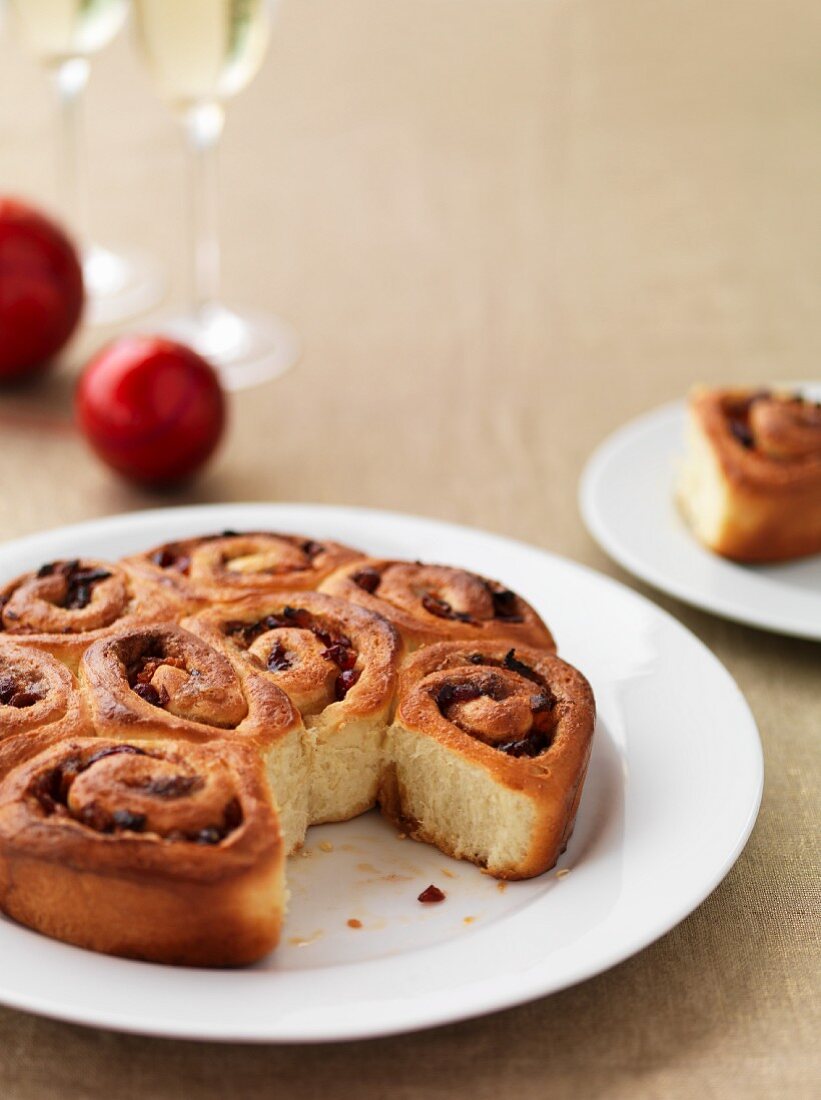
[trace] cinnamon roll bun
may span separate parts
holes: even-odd
[[[159,624],[132,628],[91,645],[82,659],[79,678],[86,695],[95,733],[110,738],[166,739],[197,744],[236,741],[251,745],[262,755],[280,816],[283,837],[287,853],[302,843],[308,823],[308,757],[301,718],[283,691],[250,664],[233,664],[227,657],[191,633],[176,626]]]
[[[682,511],[698,539],[712,551],[740,562],[773,562],[821,552],[821,405],[806,400],[799,395],[778,394],[765,390],[701,390],[691,396],[688,412],[687,452],[678,487],[678,500]]]
[[[280,687],[300,711],[307,730],[310,760],[309,823],[348,820],[375,804],[384,737],[394,697],[401,646],[397,632],[380,616],[337,598],[314,592],[291,592],[208,609],[185,621],[186,628]]]
[[[345,566],[322,583],[320,590],[340,597],[380,614],[398,629],[409,650],[440,641],[467,641],[504,638],[512,643],[556,649],[551,633],[534,609],[521,597],[500,583],[459,568],[413,562],[366,559]]]
[[[277,945],[284,906],[284,853],[276,818],[257,754],[237,744],[221,744],[219,751],[191,743],[73,738],[60,742],[14,769],[0,783],[0,908],[13,919],[57,939],[105,953],[159,962],[204,966],[232,966],[253,962]]]
[[[90,643],[137,622],[174,620],[181,612],[182,606],[177,599],[131,576],[118,564],[87,558],[48,562],[0,587],[0,636],[9,636],[19,643],[48,650],[75,671],[84,650]]]
[[[17,764],[61,739],[71,736],[82,736],[88,732],[89,722],[86,706],[75,677],[67,667],[46,652],[17,645],[0,637],[0,775],[4,774]]]
[[[258,959],[276,944],[284,914],[284,857],[303,842],[308,824],[350,819],[375,805],[404,832],[503,878],[529,878],[552,866],[570,836],[588,763],[595,720],[594,698],[584,676],[556,657],[552,634],[532,606],[502,584],[459,568],[370,558],[340,544],[289,535],[224,533],[180,540],[114,564],[92,559],[53,562],[0,588],[0,908],[14,919],[66,942],[127,957],[196,965],[238,965]],[[806,461],[806,440],[763,418],[764,408],[751,408],[749,423],[790,464]]]
[[[595,703],[589,684],[578,671],[555,656],[536,649],[489,641],[476,644],[444,643],[424,648],[413,656],[401,674],[396,716],[387,736],[386,765],[379,796],[382,812],[409,836],[431,843],[453,857],[472,861],[500,879],[530,878],[550,868],[565,848],[573,826],[590,755],[595,722]]]
[[[252,594],[264,595],[287,591],[315,589],[332,572],[346,563],[363,558],[360,552],[330,540],[316,540],[304,536],[263,532],[242,533],[226,530],[221,533],[170,542],[124,560],[124,565],[132,574],[203,606],[215,602],[231,602]]]

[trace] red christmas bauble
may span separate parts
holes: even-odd
[[[0,382],[17,380],[46,368],[53,357],[66,343],[78,324],[82,311],[84,296],[82,271],[76,248],[57,224],[19,200],[0,197]]]
[[[196,472],[212,454],[223,433],[226,411],[224,394],[215,371],[205,359],[183,345],[161,337],[131,336],[114,341],[90,361],[81,377],[76,396],[77,423],[98,455],[111,467],[128,478],[151,485],[181,481]]]

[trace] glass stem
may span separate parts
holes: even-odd
[[[224,111],[218,103],[205,103],[190,108],[184,116],[183,121],[188,151],[190,184],[189,201],[190,298],[195,311],[201,313],[218,301],[220,285],[220,253],[218,223],[218,146],[224,123]]]
[[[89,78],[89,62],[84,58],[72,58],[61,63],[52,70],[52,78],[58,95],[59,105],[59,130],[57,180],[59,195],[58,200],[71,230],[82,249],[88,245],[86,186],[81,145],[83,94]]]

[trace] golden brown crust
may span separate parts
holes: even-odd
[[[249,595],[275,594],[282,591],[313,590],[338,567],[364,557],[359,551],[329,540],[316,540],[300,535],[259,532],[241,533],[226,531],[218,534],[174,541],[125,559],[123,565],[133,575],[174,593],[188,601],[190,610],[213,603],[233,602]]]
[[[62,741],[12,771],[0,784],[0,907],[13,918],[55,938],[103,952],[160,962],[213,966],[241,965],[255,960],[276,946],[281,922],[284,856],[276,819],[256,753],[236,745],[222,745],[219,754],[191,744],[109,741],[93,738]]]
[[[434,741],[488,775],[500,787],[527,795],[535,807],[535,821],[526,855],[511,866],[490,869],[499,878],[525,878],[541,874],[556,862],[571,834],[590,755],[595,724],[595,701],[589,684],[581,673],[554,655],[529,647],[510,648],[504,641],[474,644],[444,643],[428,647],[415,654],[401,674],[394,727]],[[453,854],[438,836],[402,812],[402,791],[391,774],[379,795],[383,812],[409,834],[434,843]]]
[[[90,558],[50,562],[9,582],[0,589],[0,630],[19,644],[43,649],[51,653],[75,671],[86,648],[93,642],[135,624],[156,621],[175,621],[186,608],[171,592],[165,592],[130,575],[121,565]]]
[[[85,652],[79,674],[97,734],[110,737],[168,738],[193,742],[241,740],[265,751],[301,725],[298,714],[285,693],[252,666],[235,666],[221,653],[179,626],[159,624],[136,627],[95,643]]]
[[[693,432],[705,440],[719,471],[724,493],[724,514],[717,534],[710,538],[709,547],[724,556],[744,562],[763,562],[784,560],[821,552],[821,407],[792,395],[751,389],[701,390],[692,393],[689,410]],[[697,531],[699,517],[690,515]],[[683,500],[685,513],[693,507]]]
[[[242,601],[202,611],[184,621],[185,628],[262,675],[282,689],[306,718],[334,706],[350,720],[388,710],[393,698],[402,646],[396,630],[379,615],[326,594],[313,592],[288,592],[273,596],[249,597]]]
[[[66,737],[86,735],[90,730],[89,715],[75,677],[66,666],[44,651],[19,645],[0,637],[0,777],[24,760]]]
[[[796,397],[778,397],[770,395],[753,400],[749,405],[748,424],[753,447],[760,453],[772,459],[798,463],[798,469],[803,461],[821,463],[821,405],[811,403]]]
[[[25,924],[70,943],[131,957],[198,965],[233,965],[255,960],[275,946],[283,916],[283,856],[301,844],[308,822],[345,820],[373,806],[381,783],[383,811],[406,829],[450,852],[447,837],[428,835],[407,820],[395,768],[385,756],[385,737],[398,698],[402,704],[396,722],[442,744],[506,791],[517,791],[537,806],[535,833],[525,858],[489,869],[501,877],[526,877],[548,867],[569,835],[584,777],[593,719],[592,696],[582,676],[555,658],[552,635],[533,609],[504,586],[461,569],[372,559],[339,544],[291,536],[227,533],[178,541],[115,564],[90,559],[56,562],[5,585],[0,600],[0,908]],[[480,677],[482,687],[474,696],[442,701],[441,690]],[[532,662],[532,677],[522,671],[519,659]],[[428,644],[406,664],[406,652]]]
[[[505,638],[516,644],[528,644],[554,650],[555,644],[550,631],[533,608],[504,585],[466,570],[445,566],[380,559],[368,559],[342,567],[320,586],[320,590],[341,597],[381,615],[394,625],[403,637],[409,649],[441,641],[466,641],[490,638]]]

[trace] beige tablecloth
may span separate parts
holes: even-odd
[[[236,396],[229,441],[207,473],[187,492],[160,498],[119,482],[92,459],[69,427],[69,402],[76,371],[102,335],[85,331],[61,368],[35,390],[0,395],[0,537],[163,502],[302,499],[370,505],[444,517],[515,536],[582,561],[641,589],[598,551],[579,521],[575,489],[586,456],[606,434],[631,416],[681,394],[694,381],[818,378],[821,353],[821,90],[819,60],[821,5],[803,0],[288,0],[265,69],[230,111],[223,163],[226,298],[283,312],[305,337],[303,364],[282,381]],[[0,1009],[0,1092],[6,1097],[468,1097],[810,1097],[821,1085],[813,988],[818,989],[818,742],[821,719],[821,647],[729,624],[654,595],[713,649],[738,680],[760,723],[768,770],[763,806],[751,843],[727,879],[689,919],[641,955],[575,988],[519,1009],[413,1036],[323,1048],[228,1048],[119,1036]],[[183,167],[173,122],[153,97],[126,35],[96,62],[88,103],[88,149],[95,234],[105,241],[141,242],[166,262],[174,298],[182,295]],[[6,35],[0,46],[0,187],[48,200],[51,186],[50,97],[42,75]]]

